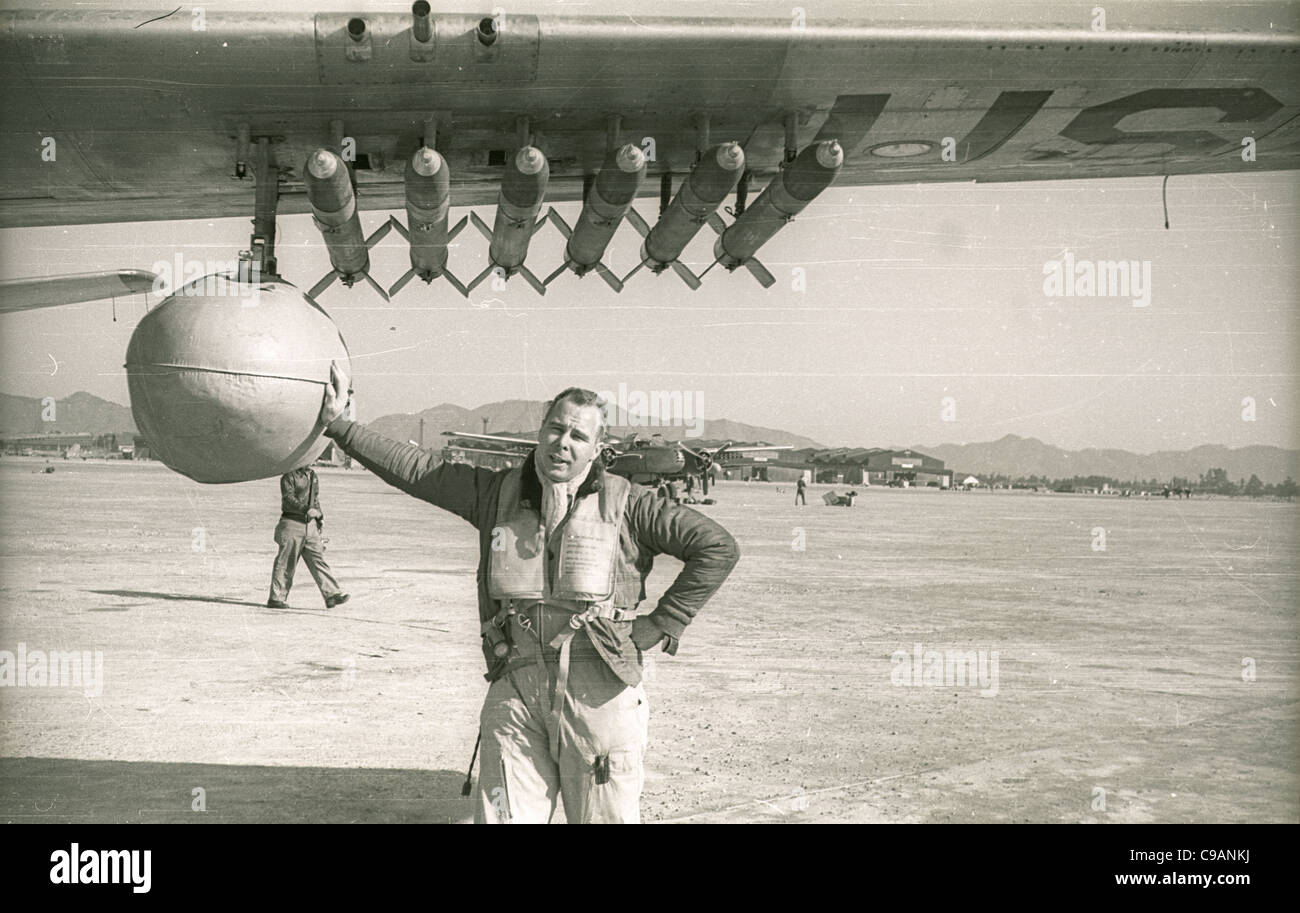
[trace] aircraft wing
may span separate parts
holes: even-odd
[[[775,176],[790,152],[835,137],[846,153],[837,186],[927,182],[1048,180],[1300,168],[1300,5],[1289,3],[1109,3],[1102,6],[995,1],[950,6],[965,23],[864,4],[854,20],[818,20],[815,4],[778,19],[538,16],[497,11],[494,41],[485,44],[481,14],[434,12],[421,23],[413,13],[296,13],[185,7],[161,16],[157,10],[11,10],[0,12],[1,228],[250,215],[254,197],[249,145],[268,140],[280,179],[280,214],[308,212],[301,168],[316,147],[341,148],[353,164],[362,210],[401,209],[405,161],[431,131],[450,168],[453,206],[495,202],[507,156],[518,146],[517,118],[527,115],[551,162],[547,202],[576,201],[604,156],[609,114],[620,114],[622,138],[645,149],[652,173],[686,176],[700,144],[694,117],[707,114],[712,141],[737,140],[756,182]],[[643,196],[659,194],[659,181],[646,180]]]
[[[506,456],[517,456],[523,454],[515,454],[505,451],[469,447],[452,445],[447,445],[447,449],[468,453],[473,453],[490,455],[499,457]]]
[[[64,304],[98,300],[153,291],[158,278],[154,273],[142,270],[124,269],[51,277],[41,277],[0,281],[0,313],[59,306]]]
[[[535,436],[531,439],[523,437],[517,437],[465,432],[445,431],[441,433],[447,437],[461,439],[490,441],[515,445],[530,449],[538,444]]]
[[[763,445],[761,446],[728,446],[719,449],[729,453],[761,452],[766,451],[784,451],[793,449],[793,445]]]

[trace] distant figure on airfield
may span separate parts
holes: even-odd
[[[323,514],[319,504],[319,485],[314,469],[303,467],[281,476],[282,515],[273,535],[279,549],[274,565],[270,594],[267,604],[268,608],[285,608],[299,557],[304,560],[324,599],[327,609],[348,601],[349,596],[341,590],[325,560],[322,537]]]
[[[797,481],[795,504],[797,506],[801,504],[806,506],[806,492],[807,484],[802,474]]]
[[[693,496],[695,485],[694,476],[690,474],[686,474],[685,483],[686,494],[688,502],[693,503]]]

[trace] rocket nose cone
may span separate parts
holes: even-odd
[[[616,158],[617,167],[624,173],[634,173],[640,171],[645,165],[646,161],[644,152],[638,147],[632,144],[626,144],[619,149]]]
[[[422,147],[412,157],[412,166],[415,172],[424,177],[431,177],[439,171],[442,165],[442,157],[435,151],[427,147]]]
[[[823,167],[829,169],[837,169],[842,165],[844,157],[843,150],[837,140],[828,140],[818,144],[816,155],[818,163]]]
[[[338,170],[338,157],[328,150],[319,149],[308,158],[306,169],[312,177],[323,180],[332,177]]]
[[[716,157],[717,163],[724,169],[728,171],[738,170],[744,166],[744,150],[736,143],[730,142],[719,145]]]
[[[524,175],[535,175],[542,171],[546,164],[546,159],[543,153],[535,147],[527,146],[520,149],[515,158],[515,165],[517,170]]]

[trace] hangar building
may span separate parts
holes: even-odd
[[[881,448],[839,448],[812,453],[808,461],[818,482],[879,485],[906,484],[910,486],[950,488],[952,484],[952,470],[946,469],[943,461],[912,450],[893,450]]]

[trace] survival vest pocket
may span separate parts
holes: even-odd
[[[557,597],[583,602],[601,602],[609,598],[613,591],[619,528],[618,523],[582,520],[572,517],[562,528],[558,570],[554,590]]]
[[[543,532],[536,516],[522,513],[512,518],[500,522],[493,528],[489,564],[488,587],[490,597],[496,600],[523,599],[541,600],[544,590],[545,561],[542,556],[543,544]]]

